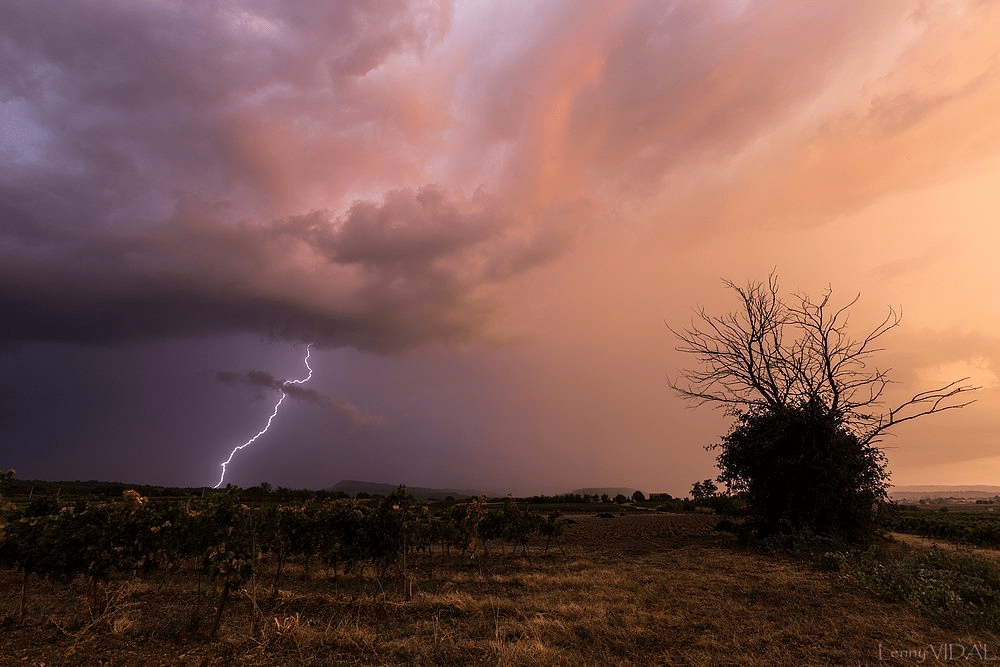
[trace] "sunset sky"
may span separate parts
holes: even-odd
[[[830,285],[837,305],[860,295],[849,329],[863,335],[893,307],[903,312],[902,325],[885,338],[879,364],[894,369],[889,403],[967,375],[981,387],[972,406],[901,425],[885,442],[894,484],[1000,484],[1000,3],[987,0],[649,0],[459,0],[453,3],[428,0],[34,0],[0,3],[0,466],[26,479],[90,479],[187,486],[215,485],[222,459],[265,426],[283,380],[304,378],[307,343],[314,375],[287,397],[267,434],[233,457],[226,482],[320,488],[345,479],[531,494],[563,492],[583,486],[621,486],[686,495],[694,481],[715,476],[714,455],[703,448],[727,431],[728,417],[708,406],[693,410],[666,386],[692,360],[677,352],[669,329],[689,325],[695,305],[720,314],[738,306],[722,279],[743,283],[777,273],[784,293],[819,294]]]

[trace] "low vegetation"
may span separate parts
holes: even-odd
[[[932,511],[916,507],[894,506],[882,517],[882,526],[889,530],[973,545],[984,546],[1000,546],[1000,515],[990,512],[958,511],[948,511],[947,506],[943,505]]]
[[[889,655],[949,644],[970,651],[996,647],[996,571],[952,555],[821,550],[822,541],[812,544],[813,562],[746,550],[713,512],[667,513],[627,504],[593,505],[583,514],[534,513],[515,501],[417,504],[401,490],[387,498],[249,505],[233,489],[204,500],[157,502],[131,492],[114,501],[73,501],[39,497],[7,514],[1,549],[8,565],[0,568],[2,664],[231,664],[514,665],[915,664]]]
[[[906,604],[942,627],[976,629],[1000,629],[1000,569],[995,562],[968,554],[950,552],[935,546],[928,551],[903,553],[874,549],[829,555],[847,572],[853,575],[884,600]]]

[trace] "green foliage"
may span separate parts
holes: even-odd
[[[243,504],[239,488],[232,487],[203,499],[152,501],[129,489],[114,501],[80,499],[64,506],[53,496],[38,496],[22,508],[10,511],[0,537],[0,565],[14,566],[26,576],[32,574],[65,583],[82,574],[91,580],[97,601],[97,584],[117,572],[129,576],[143,576],[158,570],[170,571],[187,558],[200,564],[199,572],[210,577],[221,589],[212,634],[216,632],[230,594],[254,576],[262,553],[270,552],[280,564],[272,586],[276,589],[282,561],[291,556],[347,568],[363,562],[373,564],[382,575],[392,566],[405,576],[407,556],[428,551],[434,545],[457,548],[463,553],[488,555],[488,542],[501,541],[526,550],[528,538],[540,534],[550,542],[562,531],[556,515],[548,517],[519,508],[511,497],[499,507],[489,505],[483,497],[433,513],[426,504],[420,504],[402,487],[385,497],[368,500],[334,500],[315,496],[300,504],[253,507]]]
[[[406,547],[407,539],[418,531],[417,523],[423,518],[414,498],[401,486],[394,492],[376,502],[374,510],[369,513],[365,528],[365,540],[364,555],[366,559],[383,567],[396,562]]]
[[[36,498],[20,512],[13,512],[0,544],[0,561],[9,564],[26,573],[33,573],[57,581],[68,581],[77,575],[84,575],[95,581],[106,579],[114,570],[126,572],[147,571],[155,566],[154,557],[160,550],[157,539],[152,538],[154,528],[163,520],[146,505],[146,500],[133,491],[126,491],[121,500],[114,502],[77,502],[71,506],[62,506],[52,496]]]
[[[705,500],[717,494],[718,490],[718,487],[710,478],[703,481],[695,482],[692,487],[691,496],[692,499],[697,502]]]
[[[694,505],[710,509],[719,514],[738,515],[744,514],[746,508],[742,497],[736,496],[727,492],[723,493],[711,479],[707,479],[693,484],[691,493],[692,501]]]
[[[203,567],[208,575],[231,589],[248,580],[254,572],[256,561],[255,539],[259,513],[240,502],[238,489],[230,486],[226,493],[211,498],[202,513],[205,549],[203,553]]]
[[[807,562],[820,569],[827,570],[839,570],[844,554],[850,550],[851,546],[841,539],[828,535],[818,535],[806,529],[795,533],[779,533],[757,538],[753,543],[754,549],[762,553],[786,555]]]
[[[532,496],[526,499],[530,504],[572,504],[595,503],[601,501],[601,497],[596,494],[587,494],[568,493],[549,496],[544,494],[540,495]]]
[[[906,603],[937,624],[954,628],[992,629],[1000,625],[1000,567],[995,563],[976,557],[947,553],[935,547],[928,552],[902,557],[892,555],[873,549],[834,554],[844,571],[861,581],[881,597],[889,601]]]
[[[870,545],[864,548],[855,548],[834,537],[802,531],[796,534],[775,534],[756,541],[754,547],[765,552],[787,555],[810,563],[819,569],[838,571],[851,583],[859,582],[885,601],[907,604],[935,623],[944,627],[968,629],[994,629],[1000,624],[1000,563],[969,555],[947,552],[935,546],[928,551],[903,555]]]
[[[879,449],[865,443],[820,404],[814,403],[791,408],[754,408],[736,413],[737,422],[721,443],[708,448],[720,450],[717,461],[721,473],[718,479],[745,501],[747,536],[756,539],[778,534],[794,534],[806,531],[815,534],[827,534],[852,543],[862,543],[871,540],[879,511],[886,498],[887,475],[885,458]]]
[[[976,545],[993,547],[1000,546],[1000,516],[994,513],[984,513],[924,511],[904,511],[894,506],[880,517],[880,524],[884,529]]]
[[[152,502],[131,490],[114,502],[81,500],[63,507],[53,496],[39,496],[22,509],[11,512],[6,533],[0,541],[0,562],[54,579],[67,580],[80,573],[102,578],[112,571],[135,573],[151,572],[185,558],[199,558],[204,572],[222,583],[236,586],[249,578],[260,552],[268,551],[283,556],[316,557],[329,564],[367,562],[381,566],[392,564],[406,551],[427,550],[433,543],[473,553],[487,541],[500,540],[520,547],[534,534],[554,534],[554,518],[547,529],[545,516],[519,508],[511,497],[499,507],[491,507],[483,497],[433,513],[402,488],[383,498],[368,500],[311,500],[299,505],[272,505],[255,508],[242,503],[238,489],[233,487],[202,500]]]
[[[656,506],[656,510],[663,512],[673,512],[677,513],[682,512],[691,512],[695,511],[695,503],[687,498],[671,498],[662,502]]]

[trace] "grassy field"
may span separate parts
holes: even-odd
[[[22,577],[12,570],[0,570],[1,611],[0,664],[11,665],[674,665],[904,665],[948,663],[947,656],[997,660],[1000,638],[994,631],[946,630],[901,605],[882,602],[843,572],[822,572],[798,561],[746,552],[729,534],[714,532],[715,516],[647,513],[598,518],[592,514],[574,516],[557,548],[542,556],[542,543],[533,544],[527,555],[493,552],[489,558],[419,557],[408,564],[408,580],[388,574],[380,580],[371,569],[335,577],[314,567],[308,574],[296,563],[273,596],[267,587],[268,565],[229,602],[217,640],[206,639],[217,599],[212,589],[198,591],[190,577],[115,580],[101,591],[102,614],[94,615],[91,588],[80,578],[64,586],[31,579],[24,625],[15,618]]]

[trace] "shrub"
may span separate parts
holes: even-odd
[[[840,558],[843,568],[870,588],[883,599],[907,604],[937,624],[948,628],[996,628],[1000,623],[1000,567],[990,561],[972,556],[948,553],[934,546],[930,551],[903,557],[872,549],[843,553]]]
[[[853,543],[866,543],[873,536],[879,509],[886,499],[887,474],[885,457],[880,450],[866,443],[819,404],[807,404],[795,408],[775,409],[754,409],[737,414],[737,423],[715,448],[721,450],[717,460],[721,473],[719,479],[739,495],[746,504],[748,529],[753,536],[794,535],[799,533],[824,534]]]

